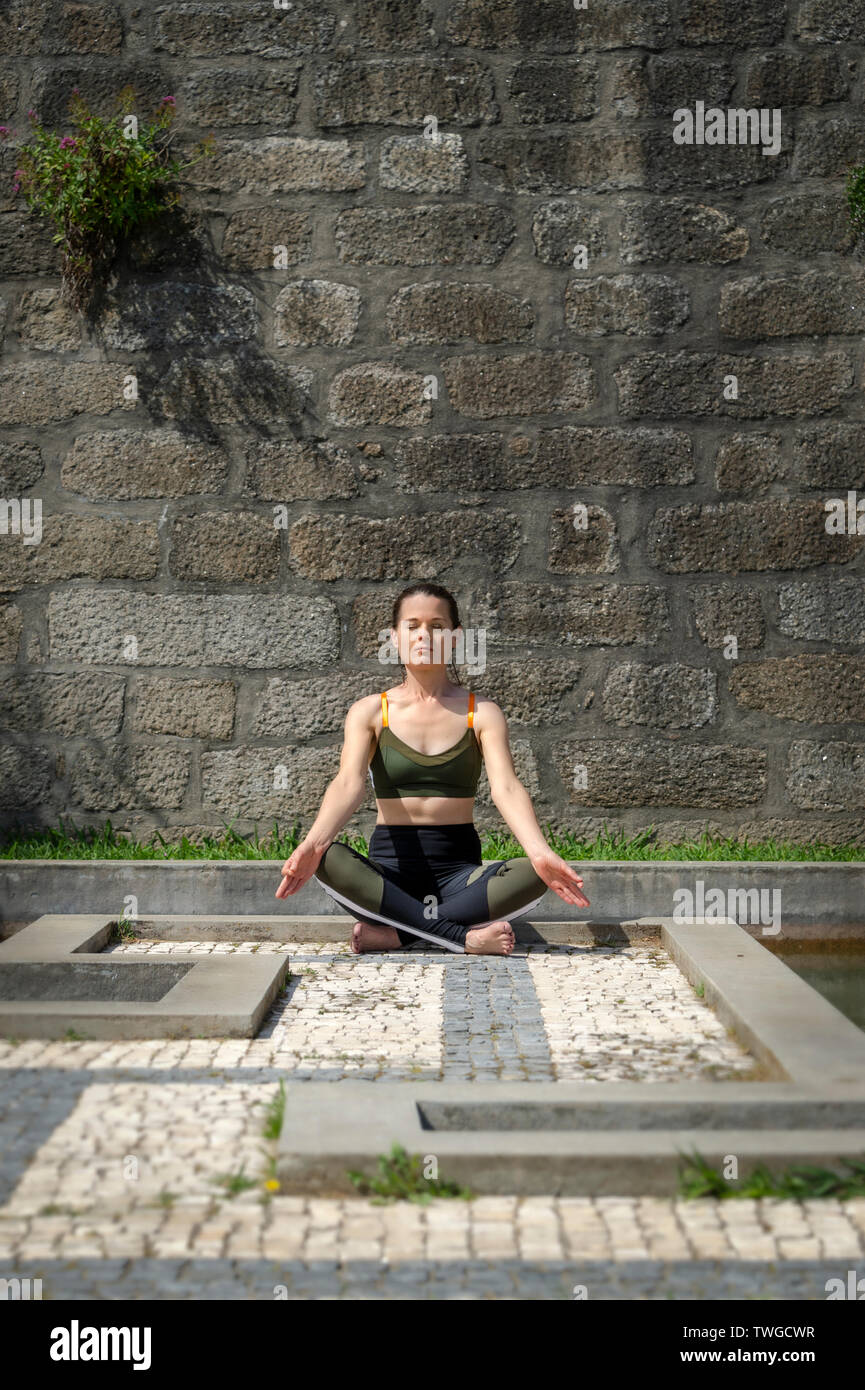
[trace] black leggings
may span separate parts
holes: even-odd
[[[340,842],[333,842],[323,856],[314,876],[331,898],[363,919],[396,927],[401,946],[422,938],[455,952],[465,951],[465,936],[472,927],[519,916],[540,902],[548,888],[525,857],[483,864],[480,839],[473,822],[431,826],[374,826],[368,858]]]

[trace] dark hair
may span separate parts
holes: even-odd
[[[394,629],[398,628],[399,616],[402,604],[404,600],[414,595],[424,595],[444,600],[448,606],[451,629],[455,629],[460,625],[460,621],[457,603],[452,593],[443,586],[435,583],[418,582],[405,588],[394,600],[391,625]],[[456,684],[462,685],[455,662],[451,661],[450,665],[453,671],[453,679]],[[404,664],[400,663],[405,671]]]

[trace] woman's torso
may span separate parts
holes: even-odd
[[[369,768],[376,773],[377,825],[435,825],[472,823],[476,784],[482,760],[476,728],[477,700],[467,691],[443,698],[440,705],[421,706],[401,701],[401,692],[397,689],[380,702],[370,743]],[[447,786],[447,796],[422,788],[420,795],[411,794],[411,783]],[[378,794],[392,791],[395,785],[402,788],[399,795]],[[458,794],[463,784],[467,794]]]

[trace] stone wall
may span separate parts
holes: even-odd
[[[486,633],[486,669],[462,680],[497,700],[509,717],[515,761],[543,822],[589,831],[608,825],[862,841],[865,800],[865,585],[861,536],[826,532],[826,499],[865,489],[862,418],[865,269],[846,209],[845,175],[865,158],[863,0],[627,0],[499,0],[117,4],[9,0],[0,6],[0,120],[27,138],[27,109],[69,131],[66,103],[74,85],[105,114],[124,83],[134,84],[143,117],[168,93],[177,97],[176,148],[188,152],[212,129],[217,153],[188,172],[180,211],[125,248],[99,312],[87,321],[59,303],[59,253],[48,229],[11,190],[16,144],[0,148],[0,459],[3,499],[42,499],[42,541],[0,535],[0,796],[3,821],[159,827],[307,825],[337,764],[347,704],[400,678],[376,658],[393,595],[410,580],[433,578],[455,590],[465,626]],[[698,106],[781,112],[781,145],[675,143],[673,111]],[[477,823],[502,825],[483,778]],[[371,827],[373,798],[352,824]]]

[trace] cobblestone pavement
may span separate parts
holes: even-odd
[[[291,946],[292,979],[288,995],[275,1006],[255,1041],[221,1043],[210,1041],[118,1044],[78,1054],[66,1044],[29,1044],[39,1065],[196,1067],[206,1065],[291,1071],[295,1079],[314,1078],[477,1080],[656,1080],[743,1079],[754,1069],[753,1059],[727,1031],[661,947],[527,946],[508,958],[454,956],[449,953],[413,951],[405,959],[381,953],[353,957],[346,942]],[[153,942],[122,943],[110,949],[126,953],[196,954],[287,950],[282,943]],[[0,1043],[0,1066],[8,1064]]]
[[[272,1144],[261,1131],[279,1079],[477,1079],[642,1079],[748,1077],[752,1062],[659,947],[530,947],[509,958],[471,958],[413,951],[408,958],[351,955],[345,942],[291,946],[292,980],[256,1040],[105,1043],[0,1040],[0,1278],[42,1278],[44,1298],[220,1298],[534,1299],[587,1298],[825,1298],[826,1279],[865,1273],[865,1202],[502,1197],[378,1205],[364,1198],[305,1199],[265,1191]],[[290,949],[278,943],[133,942],[114,946],[115,951],[194,953]]]

